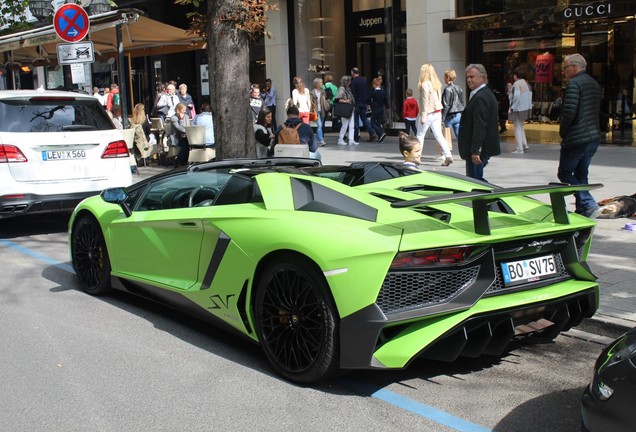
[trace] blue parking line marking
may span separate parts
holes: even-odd
[[[0,244],[1,244],[17,251],[38,260],[54,266],[60,269],[70,273],[75,274],[74,270],[71,265],[51,259],[51,258],[10,241],[4,239],[0,239]]]
[[[492,432],[492,430],[482,426],[454,416],[436,408],[421,403],[385,389],[354,381],[341,379],[340,381],[344,384],[372,397],[391,404],[458,431],[465,432]]]

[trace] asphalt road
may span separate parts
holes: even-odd
[[[37,432],[110,431],[267,431],[301,429],[308,431],[385,431],[408,430],[431,431],[578,431],[580,426],[579,407],[580,396],[591,375],[593,363],[607,338],[592,342],[565,334],[548,343],[518,343],[504,357],[455,362],[451,364],[417,361],[404,371],[352,371],[319,386],[305,387],[286,382],[273,373],[259,348],[173,311],[123,293],[97,299],[82,292],[69,264],[65,217],[44,217],[0,222],[0,261],[3,265],[0,286],[0,343],[3,361],[0,370],[0,430]]]

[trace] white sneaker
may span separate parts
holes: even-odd
[[[345,146],[348,144],[345,141],[341,140],[340,140],[336,143],[341,146]]]
[[[319,143],[320,148],[321,147],[326,145],[326,142],[323,140],[322,139]]]
[[[517,149],[513,151],[510,153],[517,154],[522,154],[525,152],[522,150]]]
[[[356,146],[359,145],[359,142],[354,141],[353,140],[352,145]]]

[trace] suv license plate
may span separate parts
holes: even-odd
[[[86,150],[58,150],[56,151],[42,151],[42,157],[43,161],[67,160],[80,159],[86,159]]]
[[[553,254],[519,261],[505,263],[501,263],[501,267],[505,285],[507,286],[540,280],[556,273],[556,269],[555,260]]]

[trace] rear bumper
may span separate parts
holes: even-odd
[[[91,191],[87,192],[51,195],[21,194],[13,194],[4,196],[0,196],[0,219],[4,219],[27,214],[58,212],[71,212],[79,202],[88,197],[97,195],[102,191]]]
[[[566,281],[542,288],[481,299],[474,306],[461,311],[400,321],[393,321],[387,318],[376,304],[370,306],[341,320],[341,368],[381,369],[404,368],[417,357],[453,362],[458,356],[477,357],[484,355],[501,355],[515,336],[520,336],[520,330],[548,321],[553,324],[535,331],[547,337],[554,337],[561,332],[579,324],[582,319],[592,316],[598,307],[598,285],[592,282]]]

